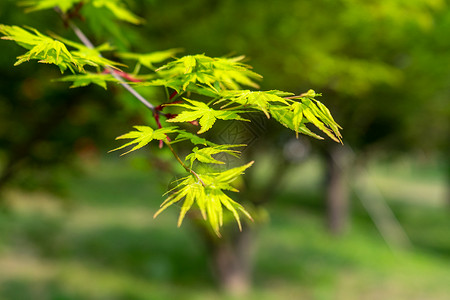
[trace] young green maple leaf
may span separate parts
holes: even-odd
[[[186,156],[186,160],[190,160],[191,168],[195,160],[197,160],[202,163],[225,164],[225,163],[216,159],[212,157],[212,155],[222,153],[226,153],[238,157],[240,153],[240,151],[228,149],[231,148],[242,147],[247,145],[241,144],[239,145],[221,145],[206,147],[200,149],[196,147],[192,150],[193,152]]]
[[[88,73],[84,74],[81,74],[65,76],[62,78],[57,80],[62,81],[69,81],[74,83],[69,87],[71,88],[82,87],[87,86],[91,84],[95,84],[105,89],[107,88],[107,86],[106,82],[115,82],[119,81],[109,74],[95,73]]]
[[[294,102],[291,104],[291,108],[293,111],[294,118],[300,118],[298,119],[293,119],[294,127],[298,128],[298,126],[302,121],[302,117],[305,117],[307,121],[311,122],[313,124],[323,132],[327,134],[330,138],[339,143],[342,143],[342,136],[339,130],[343,128],[336,123],[327,107],[322,103],[313,98],[322,95],[313,91],[315,90],[310,89],[309,91],[298,96],[290,97],[288,99],[295,99],[302,102]]]
[[[295,131],[298,138],[298,132],[303,134],[308,135],[317,139],[323,140],[323,138],[316,134],[306,127],[307,126],[303,123],[308,120],[305,119],[307,118],[303,118],[303,112],[298,109],[300,106],[295,105],[294,109],[292,107],[283,105],[269,105],[269,111],[272,117],[284,126],[290,129]],[[294,111],[295,110],[297,114],[294,114]]]
[[[50,37],[42,34],[35,29],[31,28],[27,30],[17,26],[0,25],[0,33],[5,34],[2,39],[14,41],[21,46],[29,50],[27,53],[18,57],[18,61],[15,64],[16,66],[31,59],[37,59],[41,63],[56,64],[63,73],[67,68],[75,74],[75,70],[81,73],[85,73],[84,66],[87,65],[97,67],[111,67],[117,69],[117,66],[126,66],[102,57],[101,52],[113,49],[108,44],[104,44],[96,48],[91,49],[81,44],[55,36],[56,40]],[[78,49],[78,51],[68,51],[67,46]]]
[[[132,149],[120,155],[124,155],[143,147],[153,140],[163,140],[163,141],[168,139],[167,134],[177,132],[176,127],[174,126],[162,128],[155,130],[148,126],[135,126],[133,127],[138,130],[134,131],[127,133],[116,138],[116,140],[121,139],[133,139],[132,141],[110,151],[110,152],[122,149],[131,145],[136,144]]]
[[[270,114],[279,122],[286,127],[295,131],[298,139],[298,133],[302,133],[319,139],[324,139],[306,127],[305,123],[310,122],[336,142],[341,143],[341,135],[338,129],[342,129],[334,120],[326,106],[311,97],[321,95],[316,93],[311,89],[305,96],[289,97],[289,102],[288,105],[269,105]],[[300,102],[290,100],[291,99],[302,101]]]
[[[308,109],[305,110],[306,114],[305,116],[314,124],[320,129],[325,132],[328,136],[337,142],[342,143],[342,136],[338,130],[343,128],[338,125],[332,116],[330,112],[326,106],[320,102],[314,99],[308,99],[303,101],[304,104]],[[331,129],[326,128],[324,125],[325,125]],[[321,120],[322,121],[318,121],[317,118]]]
[[[335,136],[332,131],[328,128],[326,126],[322,121],[318,119],[316,114],[315,113],[315,112],[308,108],[303,109],[303,114],[308,121],[309,121],[313,124],[323,132],[329,136],[330,138],[339,143],[341,143],[340,138],[340,132],[339,135]]]
[[[15,41],[19,45],[28,50],[25,54],[18,57],[18,61],[14,65],[16,66],[31,59],[35,59],[42,63],[54,64],[58,66],[62,72],[69,68],[73,73],[75,68],[79,72],[84,72],[83,66],[86,62],[81,61],[72,55],[66,47],[65,44],[40,33],[37,29],[29,28],[26,30],[17,26],[0,25],[0,33],[4,35],[2,39]]]
[[[192,144],[196,145],[213,146],[218,146],[218,145],[203,138],[202,138],[195,134],[188,132],[180,130],[177,136],[173,142],[170,143],[174,143],[179,142],[181,141],[190,140]]]
[[[205,132],[209,130],[213,125],[217,119],[226,120],[234,120],[249,121],[237,114],[243,111],[223,110],[215,110],[211,108],[205,103],[188,99],[184,99],[191,104],[181,103],[183,104],[170,104],[170,106],[176,106],[185,108],[190,109],[183,111],[175,117],[166,121],[169,122],[190,122],[199,119],[200,130],[196,133],[200,134]]]
[[[122,0],[25,0],[20,3],[21,4],[28,7],[27,11],[30,12],[39,10],[52,9],[56,7],[59,7],[63,13],[66,13],[72,8],[79,3],[83,2],[83,4],[89,6],[93,8],[105,8],[111,12],[117,19],[131,23],[137,25],[143,22],[143,19],[137,16],[126,8]]]
[[[217,104],[228,100],[228,104],[223,106],[223,108],[233,103],[235,103],[256,109],[261,111],[270,119],[270,115],[268,111],[270,103],[279,103],[288,104],[287,100],[281,97],[291,95],[290,93],[283,92],[275,90],[269,91],[260,91],[238,90],[233,90],[229,91],[225,90],[218,94],[223,98],[216,102]]]
[[[62,12],[66,13],[68,11],[74,6],[79,3],[83,1],[84,0],[25,0],[18,3],[21,5],[26,6],[27,6],[26,12],[29,12],[41,10],[52,9],[56,7],[60,8]]]
[[[166,84],[171,86],[178,91],[183,90],[183,91],[190,90],[191,87],[195,87],[199,85],[203,86],[212,87],[217,84],[221,89],[240,89],[240,84],[257,88],[259,86],[253,81],[262,77],[249,69],[251,67],[240,62],[245,58],[243,56],[228,58],[213,58],[202,54],[200,55],[190,55],[182,57],[174,61],[170,62],[156,70],[165,78],[170,78]]]
[[[176,54],[182,51],[182,49],[167,49],[169,50],[159,51],[143,54],[124,52],[118,53],[119,57],[126,59],[130,59],[138,61],[142,65],[152,70],[155,70],[154,64],[163,62],[170,58],[174,57]]]
[[[223,226],[223,206],[232,213],[237,223],[240,230],[242,230],[242,226],[240,221],[239,212],[243,213],[247,217],[252,220],[251,216],[242,205],[234,201],[222,191],[225,190],[238,191],[229,184],[243,173],[248,168],[253,164],[253,161],[245,165],[219,173],[197,174],[198,177],[191,175],[181,179],[176,187],[169,191],[171,194],[161,205],[160,209],[155,213],[154,218],[155,218],[168,207],[184,199],[178,220],[178,226],[181,226],[183,220],[186,214],[192,207],[194,203],[197,205],[203,218],[208,221],[211,227],[216,234],[220,237],[220,227]]]
[[[222,87],[233,90],[241,89],[241,85],[247,86],[255,88],[259,88],[259,85],[253,80],[259,80],[263,77],[259,74],[250,70],[251,66],[241,63],[241,61],[245,59],[245,56],[237,56],[239,57],[225,58],[219,58],[215,61],[214,68],[214,77],[218,79],[218,82],[222,84]]]
[[[230,190],[233,191],[237,191],[236,189],[229,185],[241,175],[244,174],[245,170],[249,168],[249,167],[253,165],[254,161],[251,161],[245,165],[238,167],[233,168],[222,172],[216,173],[211,173],[209,174],[214,176],[215,184],[216,185],[222,189]]]
[[[92,2],[92,6],[97,7],[104,7],[108,9],[117,19],[131,23],[137,25],[141,24],[144,20],[136,15],[126,8],[122,0],[91,0],[87,3]]]

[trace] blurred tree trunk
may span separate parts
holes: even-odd
[[[232,297],[244,295],[251,290],[252,286],[254,254],[257,249],[255,248],[256,224],[247,225],[244,216],[242,219],[242,232],[239,231],[236,224],[232,223],[229,227],[225,226],[221,231],[223,237],[219,238],[206,227],[200,216],[191,215],[191,219],[197,224],[202,233],[204,240],[208,246],[212,270],[221,289]],[[244,183],[245,188],[240,188],[241,192],[239,194],[241,200],[252,204],[254,208],[262,207],[273,199],[276,194],[278,187],[282,182],[284,173],[288,168],[288,162],[282,155],[279,159],[273,162],[271,172],[266,173],[265,184],[261,185],[256,178],[255,169],[249,169],[244,179]],[[262,222],[260,216],[256,215],[259,209],[254,209],[253,216],[256,222]],[[247,155],[251,155],[249,150]]]
[[[333,145],[327,148],[326,159],[326,211],[327,215],[326,220],[329,231],[334,235],[341,235],[347,230],[349,223],[349,194],[348,181],[349,159],[348,150],[340,145]]]
[[[219,239],[215,238],[210,245],[212,265],[215,275],[221,288],[228,294],[235,296],[242,296],[250,290],[252,278],[253,246],[253,232],[249,227],[244,225],[242,233],[236,230]]]

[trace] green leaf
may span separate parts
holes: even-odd
[[[250,70],[250,66],[241,63],[243,56],[231,58],[213,58],[203,55],[188,55],[171,62],[163,66],[156,70],[164,78],[171,78],[169,85],[179,84],[174,88],[177,90],[189,90],[190,85],[194,87],[198,85],[206,86],[211,88],[217,84],[222,89],[239,89],[241,84],[257,88],[258,86],[253,80],[260,79],[260,75]]]
[[[273,117],[277,121],[284,126],[290,129],[303,134],[311,136],[317,139],[323,139],[322,137],[314,133],[307,128],[305,124],[303,124],[304,121],[305,120],[298,115],[294,115],[295,106],[293,110],[291,106],[270,105],[269,107],[270,113]],[[303,114],[303,111],[300,112],[300,109],[297,108],[298,114]]]
[[[91,49],[81,44],[59,37],[55,39],[42,34],[34,28],[28,28],[28,31],[17,26],[0,25],[0,32],[5,36],[1,38],[7,40],[12,40],[29,51],[19,57],[15,65],[18,65],[31,59],[37,60],[41,63],[56,64],[63,73],[67,68],[75,74],[75,70],[84,74],[84,66],[88,65],[95,67],[112,67],[117,69],[117,66],[125,66],[102,57],[100,52],[113,49],[109,45],[105,44],[93,49]],[[66,45],[78,49],[78,51],[69,51]]]
[[[191,192],[186,194],[180,213],[177,224],[178,227],[180,227],[184,218],[186,214],[191,208],[196,198],[201,198],[201,195],[202,191],[201,186],[197,184],[196,186],[191,189]]]
[[[297,102],[294,102],[291,107],[293,115],[292,121],[296,134],[297,139],[300,125],[303,119],[303,109],[301,104]]]
[[[305,134],[320,140],[323,140],[324,138],[318,135],[313,132],[304,124],[302,124],[298,129],[299,133]]]
[[[317,109],[310,100],[308,107],[303,110],[303,115],[312,123],[323,132],[338,143],[341,143],[341,136],[337,128],[338,125],[334,122],[334,119],[331,123],[327,116],[325,116],[322,112]],[[326,127],[326,125],[332,127],[336,129],[336,131],[333,131]]]
[[[28,12],[40,10],[52,9],[58,6],[65,14],[76,5],[82,2],[85,6],[89,6],[92,8],[96,8],[98,9],[105,8],[111,12],[117,19],[131,23],[136,25],[142,23],[143,19],[137,16],[127,9],[124,4],[124,1],[120,0],[23,0],[20,4],[28,7],[26,11]]]
[[[194,148],[192,153],[186,156],[186,160],[190,160],[191,167],[196,159],[197,160],[202,163],[225,164],[225,163],[216,159],[212,157],[212,155],[222,153],[226,153],[238,157],[240,152],[236,150],[230,150],[230,148],[242,147],[246,145],[243,144],[239,145],[221,145],[206,147],[200,149],[197,147]]]
[[[178,220],[178,226],[181,226],[183,220],[186,214],[192,207],[196,203],[204,219],[208,221],[215,234],[220,236],[220,227],[223,226],[223,206],[232,213],[237,223],[240,230],[242,230],[241,220],[240,222],[239,212],[243,213],[246,217],[252,220],[251,215],[246,211],[242,205],[232,200],[229,196],[225,194],[223,190],[229,190],[238,191],[228,186],[233,181],[245,171],[249,167],[254,163],[252,163],[220,173],[197,174],[202,182],[199,181],[196,176],[192,175],[182,178],[177,186],[173,189],[171,194],[161,205],[160,209],[155,213],[154,217],[156,217],[168,207],[184,199]]]
[[[69,87],[71,88],[82,87],[87,86],[91,84],[95,84],[105,89],[107,88],[107,86],[106,82],[117,82],[117,79],[116,79],[109,74],[88,73],[84,74],[76,75],[70,75],[57,80],[62,81],[70,81],[74,83]]]
[[[268,91],[259,91],[239,90],[235,91],[233,90],[231,91],[222,91],[219,95],[223,98],[219,100],[215,103],[220,103],[226,101],[230,102],[225,107],[232,103],[235,103],[249,107],[262,111],[269,119],[270,115],[268,111],[269,104],[274,103],[279,103],[288,104],[288,102],[283,98],[279,95],[283,95],[290,94],[276,90]]]
[[[216,182],[220,183],[224,183],[228,184],[235,180],[240,175],[244,174],[245,170],[252,166],[254,162],[255,161],[251,161],[251,162],[245,165],[227,170],[223,172],[219,173],[218,172],[215,178]]]
[[[173,142],[171,143],[173,143],[186,140],[190,140],[192,144],[196,145],[213,146],[217,146],[217,144],[211,142],[203,138],[202,138],[195,134],[189,132],[183,131],[180,130],[177,136]]]
[[[31,59],[39,60],[40,63],[56,64],[62,72],[68,68],[73,71],[75,69],[80,72],[84,72],[83,66],[86,62],[81,61],[70,53],[64,44],[61,42],[44,35],[35,29],[29,27],[29,31],[17,26],[0,25],[0,33],[4,35],[1,39],[12,40],[24,48],[30,50],[23,55],[19,56],[15,66]]]
[[[74,6],[79,3],[83,1],[84,0],[24,0],[26,1],[22,1],[18,4],[25,6],[27,6],[26,12],[36,11],[41,10],[52,9],[56,7],[58,7],[65,13],[71,9]]]
[[[322,140],[323,138],[309,130],[304,123],[310,122],[336,142],[341,143],[342,136],[338,130],[342,128],[337,124],[326,106],[311,97],[320,95],[311,90],[310,90],[302,96],[289,97],[288,99],[296,99],[302,101],[300,102],[289,100],[289,103],[284,103],[288,105],[269,104],[269,108],[270,114],[279,122],[284,126],[295,131],[298,138],[298,133],[302,133]]]
[[[133,139],[132,141],[125,144],[117,148],[108,152],[110,152],[122,149],[131,145],[136,144],[132,149],[120,155],[124,155],[143,147],[153,140],[167,140],[167,134],[177,132],[176,127],[172,126],[173,127],[168,127],[162,128],[155,130],[150,127],[146,126],[135,126],[133,127],[138,130],[134,131],[127,133],[116,138],[116,140],[121,139]]]
[[[182,58],[181,61],[183,64],[185,69],[184,72],[185,74],[190,73],[192,73],[192,71],[195,67],[197,63],[195,56],[194,56],[189,55]]]
[[[125,59],[130,59],[138,61],[139,63],[148,68],[152,70],[154,70],[155,69],[154,64],[163,62],[170,58],[174,57],[175,55],[176,54],[182,51],[182,49],[168,49],[168,50],[153,52],[144,54],[140,54],[127,52],[118,53],[119,57],[121,57]]]
[[[298,138],[299,129],[302,124],[303,120],[303,109],[302,104],[298,102],[294,102],[289,106],[281,105],[271,105],[269,110],[272,116],[280,123],[284,126],[293,130],[296,132],[296,137]]]
[[[324,122],[333,132],[333,133],[339,141],[339,142],[343,142],[341,140],[342,136],[338,130],[343,128],[342,127],[338,125],[334,119],[333,118],[330,112],[326,106],[320,102],[314,99],[313,98],[314,102],[310,101],[305,102],[306,105],[312,110],[314,114]]]
[[[131,23],[136,25],[141,24],[144,20],[141,18],[137,16],[127,9],[123,3],[123,1],[117,0],[91,0],[94,7],[105,7],[112,12],[112,13],[117,19]]]
[[[182,107],[188,109],[183,111],[175,117],[171,119],[167,120],[167,122],[190,122],[199,119],[200,129],[197,133],[200,134],[205,132],[209,130],[213,125],[217,119],[226,120],[237,120],[248,121],[237,114],[241,111],[226,110],[228,111],[220,110],[215,110],[211,108],[205,103],[189,99],[185,99],[189,104],[172,104],[167,106],[173,106]]]

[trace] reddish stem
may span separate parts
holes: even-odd
[[[170,100],[178,94],[177,91],[176,91],[172,92],[172,93],[169,98],[169,100]]]
[[[141,80],[135,78],[129,74],[125,72],[118,70],[113,70],[114,73],[127,80],[133,82],[141,82]],[[108,74],[111,72],[107,69],[106,68],[103,72],[103,73]]]

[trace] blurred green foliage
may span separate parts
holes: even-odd
[[[155,221],[151,217],[162,199],[158,182],[159,173],[125,167],[122,160],[111,161],[90,168],[87,176],[70,182],[72,203],[78,204],[69,209],[47,194],[15,192],[7,194],[12,208],[8,214],[0,213],[0,298],[11,300],[34,299],[69,299],[73,300],[128,299],[235,299],[216,291],[209,270],[207,250],[191,224],[177,229],[174,223],[178,214],[174,209]],[[321,180],[319,161],[315,160],[296,171],[310,174],[307,181],[295,177],[282,193],[269,205],[271,216],[266,225],[259,228],[255,240],[258,251],[255,258],[254,290],[241,299],[277,299],[290,297],[296,299],[422,299],[445,300],[450,291],[447,283],[450,276],[450,240],[446,230],[450,225],[445,203],[430,204],[426,199],[432,200],[425,191],[420,202],[411,203],[406,194],[399,194],[397,187],[381,185],[382,190],[411,239],[413,247],[408,250],[390,249],[378,233],[366,211],[357,204],[354,208],[354,226],[351,232],[341,239],[332,238],[322,230],[323,209],[319,200]],[[412,176],[420,172],[429,173],[426,188],[445,187],[442,170],[439,165],[425,168],[415,161],[384,162],[371,171],[374,177],[386,178],[391,181],[403,180],[407,191],[423,184],[423,179]],[[291,193],[300,187],[304,191],[303,198],[294,202]],[[406,162],[412,167],[408,172],[402,167]]]

